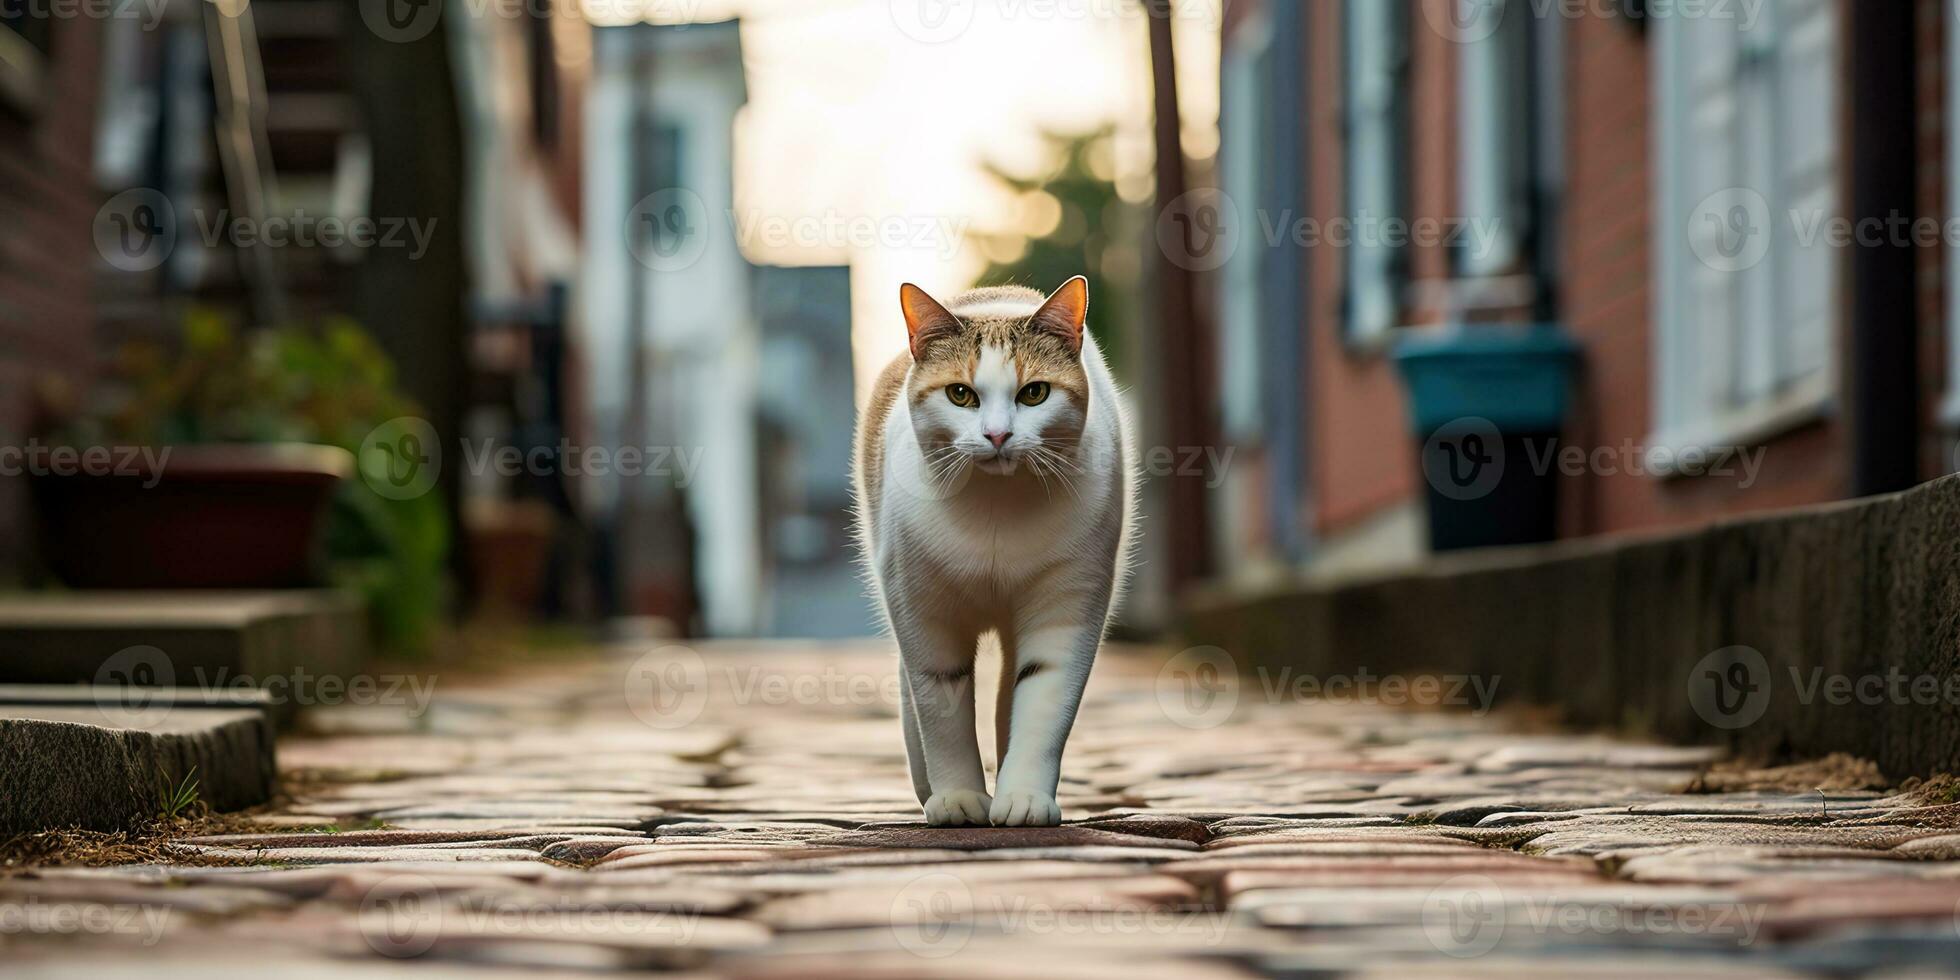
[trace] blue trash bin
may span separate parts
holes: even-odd
[[[1431,548],[1438,551],[1539,542],[1556,537],[1558,472],[1553,464],[1569,404],[1569,391],[1578,361],[1578,346],[1556,326],[1476,325],[1433,334],[1411,334],[1399,342],[1393,355],[1404,381],[1413,433],[1420,442],[1419,465],[1424,478]]]

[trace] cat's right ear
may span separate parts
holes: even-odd
[[[958,333],[961,328],[959,320],[923,290],[909,282],[900,286],[900,302],[908,332],[910,350],[915,360],[921,358],[928,344],[932,341]]]

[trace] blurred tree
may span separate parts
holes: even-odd
[[[1121,377],[1129,374],[1129,345],[1134,335],[1140,285],[1142,210],[1119,197],[1114,180],[1113,127],[1078,133],[1043,131],[1051,162],[1044,172],[1031,176],[1012,173],[989,161],[984,169],[1018,201],[1015,224],[1008,228],[968,233],[990,262],[976,281],[976,286],[1018,284],[1049,292],[1076,274],[1090,278],[1091,330],[1114,371]]]

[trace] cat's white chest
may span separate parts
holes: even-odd
[[[1070,486],[1053,479],[1045,485],[1026,477],[1012,481],[972,473],[951,482],[934,478],[902,413],[894,413],[883,509],[885,534],[880,535],[881,547],[931,555],[930,565],[954,579],[976,582],[1017,583],[1078,553],[1113,516],[1102,513],[1111,501],[1110,474],[1083,468],[1070,475]]]

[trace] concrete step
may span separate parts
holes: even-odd
[[[158,816],[175,789],[194,781],[197,800],[216,810],[236,810],[269,801],[276,785],[275,730],[263,705],[213,707],[169,696],[147,697],[148,692],[135,692],[127,702],[109,695],[106,703],[0,704],[0,834],[70,827],[98,830],[126,829]]]
[[[0,684],[88,684],[192,689],[209,693],[269,686],[288,691],[297,675],[349,677],[359,670],[367,654],[365,619],[357,597],[330,589],[256,592],[82,592],[0,596]],[[271,705],[276,721],[288,724],[296,706],[286,699]]]

